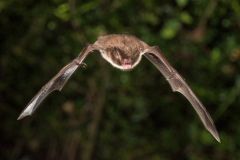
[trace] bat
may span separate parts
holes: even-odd
[[[191,89],[180,75],[170,64],[164,56],[160,50],[158,46],[149,46],[144,42],[132,35],[122,34],[113,34],[111,35],[99,36],[97,40],[94,44],[86,44],[80,54],[76,58],[61,69],[58,74],[53,77],[48,83],[41,88],[41,89],[33,98],[28,104],[26,108],[22,112],[18,118],[18,121],[24,117],[32,114],[43,100],[45,99],[48,94],[55,90],[61,90],[67,81],[74,72],[79,66],[86,67],[86,64],[82,62],[88,54],[94,50],[98,50],[104,59],[106,60],[115,67],[124,71],[131,70],[139,64],[143,55],[151,62],[152,62],[163,75],[166,79],[172,88],[173,92],[177,91],[181,93],[186,97],[193,107],[197,113],[205,127],[213,136],[220,144],[220,139],[217,131],[213,121],[204,106],[196,96]]]

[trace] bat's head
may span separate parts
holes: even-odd
[[[133,69],[139,62],[141,58],[141,56],[140,51],[136,50],[135,52],[131,53],[127,53],[126,50],[122,50],[116,47],[113,48],[108,50],[107,51],[109,56],[107,56],[111,59],[107,60],[114,66],[122,70],[126,70],[125,71]]]
[[[101,52],[103,57],[115,67],[125,71],[133,69],[139,62],[141,59],[142,53],[144,46],[142,41],[135,37],[131,35],[121,34],[117,35],[112,35],[100,36],[95,44],[96,45],[102,46],[103,50],[99,52]]]

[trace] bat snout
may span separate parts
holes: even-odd
[[[130,69],[132,67],[131,60],[132,59],[124,59],[120,62],[122,62],[122,67],[125,69]]]

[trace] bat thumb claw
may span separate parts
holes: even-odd
[[[82,63],[79,65],[86,69],[87,64],[86,63]]]

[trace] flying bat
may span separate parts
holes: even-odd
[[[88,54],[94,50],[98,50],[101,54],[103,58],[113,65],[115,67],[124,71],[130,70],[137,66],[141,60],[142,56],[143,55],[156,66],[158,70],[162,73],[172,88],[173,92],[177,91],[183,94],[189,101],[199,116],[206,129],[213,135],[218,142],[220,142],[220,138],[216,129],[213,121],[204,106],[196,96],[190,88],[185,81],[180,75],[170,64],[164,56],[160,50],[158,46],[150,46],[136,37],[132,35],[122,34],[113,34],[111,35],[99,36],[97,40],[94,44],[86,44],[80,54],[72,61],[62,68],[58,74],[56,75],[45,85],[42,88],[33,98],[22,112],[18,118],[19,120],[28,115],[32,115],[32,114],[49,93],[55,90],[61,90],[67,81],[74,72],[80,65],[84,67],[87,65],[83,61]]]

